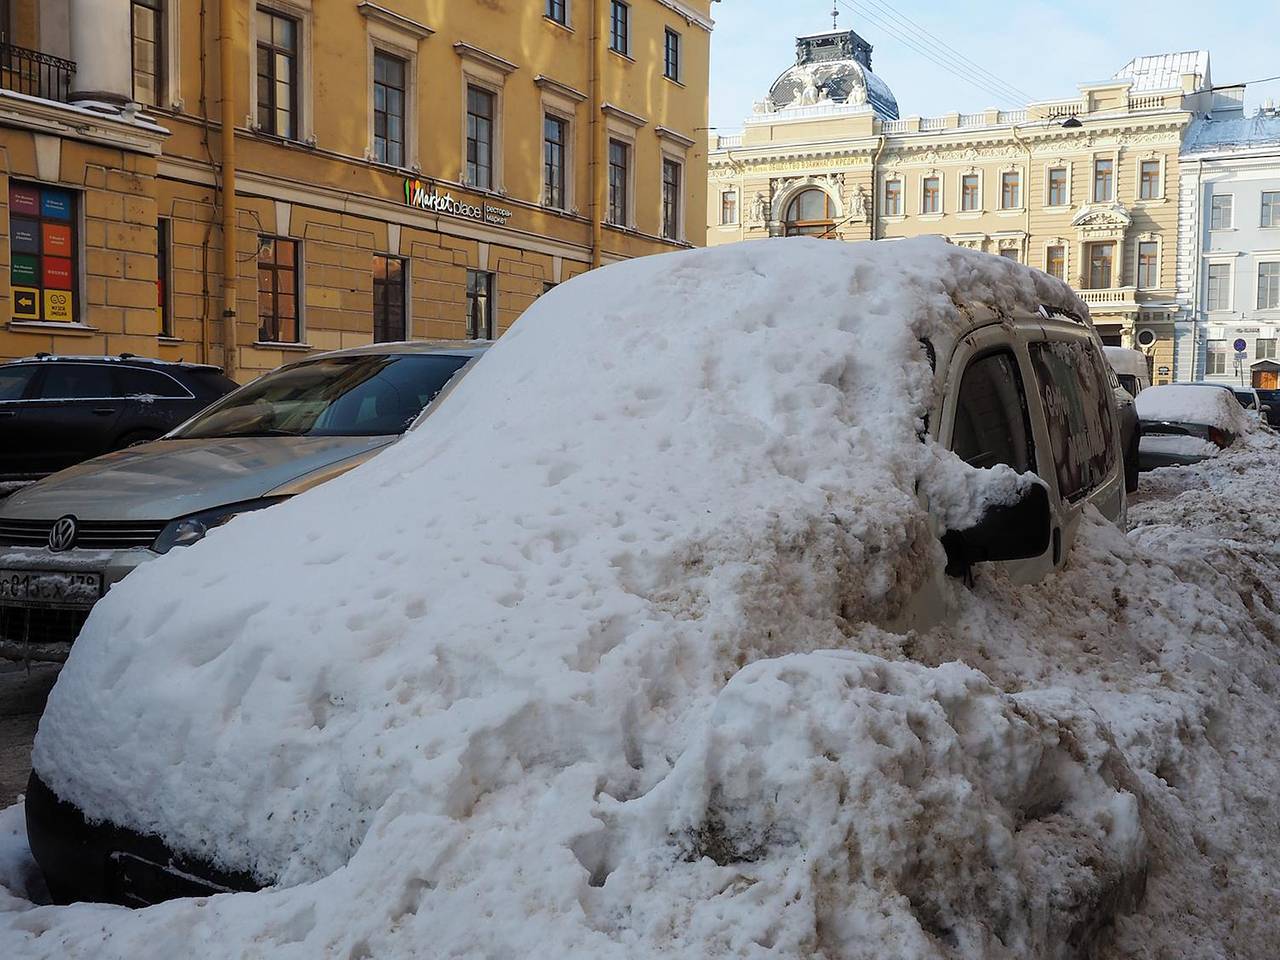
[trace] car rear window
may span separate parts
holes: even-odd
[[[1087,495],[1104,481],[1111,471],[1116,449],[1112,408],[1114,399],[1095,346],[1085,341],[1043,341],[1030,344],[1029,349],[1044,407],[1060,494],[1064,499],[1073,500]]]
[[[118,396],[110,367],[105,364],[83,363],[54,363],[44,368],[44,376],[39,393],[40,398],[48,400],[69,399],[104,399]]]

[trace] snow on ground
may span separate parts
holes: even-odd
[[[36,746],[36,766],[60,795],[96,812],[284,883],[260,893],[171,902],[146,910],[1,904],[0,954],[16,957],[794,957],[867,958],[1270,957],[1279,938],[1275,642],[1280,635],[1274,435],[1260,430],[1208,464],[1145,475],[1131,535],[1087,517],[1066,568],[1039,585],[1019,586],[986,571],[972,588],[937,577],[944,558],[915,495],[917,482],[942,513],[962,516],[1017,489],[1007,472],[976,476],[914,435],[935,389],[917,337],[927,334],[945,357],[957,320],[951,296],[963,287],[1010,303],[1071,295],[1040,274],[928,240],[854,246],[789,239],[650,259],[592,273],[542,298],[421,431],[360,469],[284,506],[234,522],[193,547],[141,568],[98,606],[55,689]],[[944,625],[922,632],[889,632],[910,594],[937,582],[952,610]]]
[[[27,846],[23,804],[20,802],[0,811],[0,911],[22,908],[24,902],[46,902],[43,880]]]

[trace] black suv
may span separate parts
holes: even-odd
[[[216,367],[145,359],[128,354],[117,357],[81,357],[42,355],[0,364],[0,483],[33,481],[93,457],[160,436],[238,386]]]

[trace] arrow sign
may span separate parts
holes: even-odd
[[[12,291],[13,295],[13,319],[23,319],[32,320],[39,319],[40,314],[39,307],[39,290],[27,288],[14,287]]]

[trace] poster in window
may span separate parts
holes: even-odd
[[[44,257],[43,262],[43,286],[50,289],[69,290],[72,286],[72,267],[70,259],[53,257]]]
[[[39,286],[38,258],[34,255],[16,253],[12,256],[11,273],[11,282],[13,286]]]
[[[37,189],[15,185],[10,187],[10,213],[31,216],[40,216],[40,195]]]
[[[52,321],[71,321],[73,317],[73,294],[67,290],[60,290],[46,289],[44,295],[45,319]]]
[[[11,234],[11,252],[16,253],[34,254],[39,253],[40,224],[36,221],[13,217],[10,222]]]
[[[1030,344],[1029,349],[1040,387],[1055,464],[1060,496],[1072,501],[1091,492],[1105,481],[1111,469],[1115,445],[1113,437],[1113,398],[1092,347],[1085,343],[1048,341]]]
[[[40,291],[33,288],[13,287],[12,292],[13,299],[12,315],[15,320],[40,320]]]
[[[43,218],[59,220],[71,220],[71,197],[67,191],[45,189],[41,193],[41,208],[40,213]]]
[[[43,254],[47,256],[70,258],[72,251],[72,239],[70,225],[51,223],[44,223],[41,228]]]

